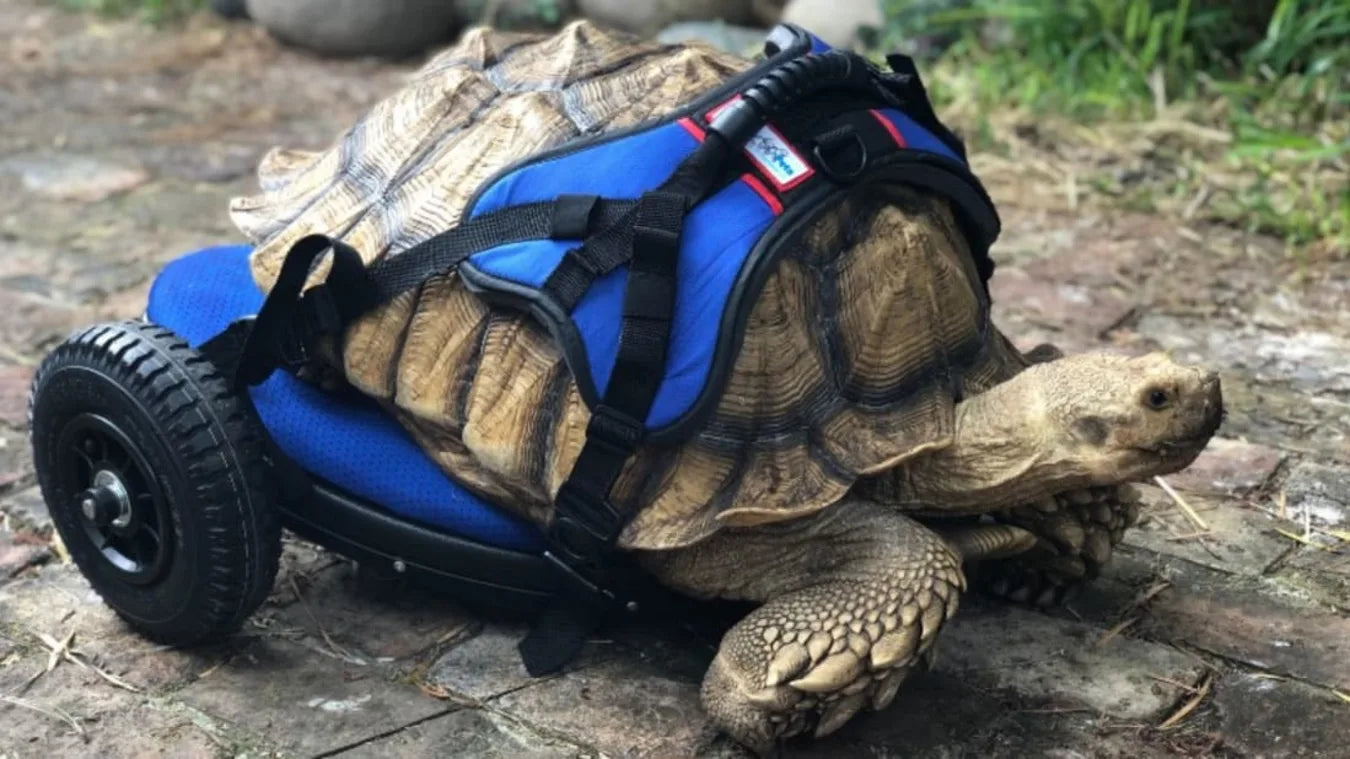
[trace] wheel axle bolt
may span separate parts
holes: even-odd
[[[81,511],[86,518],[93,521],[97,518],[97,502],[92,498],[87,497],[81,500]]]

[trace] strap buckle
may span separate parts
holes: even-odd
[[[607,559],[624,526],[624,517],[608,498],[608,492],[624,461],[628,459],[642,439],[644,428],[639,422],[605,405],[600,405],[593,412],[587,427],[586,442],[571,476],[561,486],[554,500],[554,518],[547,532],[545,557],[562,571],[562,576],[571,589],[586,598],[608,603],[615,601],[616,595],[607,582]]]
[[[555,499],[555,517],[547,532],[545,558],[562,571],[561,575],[574,592],[579,592],[581,597],[607,602],[615,601],[615,593],[604,584],[605,568],[604,559],[621,532],[622,520],[617,510],[604,498],[598,498],[583,492],[570,480],[563,484]]]

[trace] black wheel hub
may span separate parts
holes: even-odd
[[[172,525],[166,496],[139,449],[119,427],[103,416],[85,413],[75,417],[63,428],[58,445],[61,468],[75,494],[72,506],[79,517],[80,532],[75,539],[85,538],[120,577],[133,584],[149,584],[160,578],[167,568],[172,550]]]

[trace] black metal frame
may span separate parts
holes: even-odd
[[[403,576],[415,583],[471,603],[514,614],[532,615],[557,594],[559,576],[543,555],[492,546],[408,520],[384,508],[343,492],[331,484],[314,480],[308,497],[285,501],[280,508],[283,526],[300,536],[361,563]]]

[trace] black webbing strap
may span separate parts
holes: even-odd
[[[499,245],[538,239],[580,239],[613,226],[635,207],[635,201],[606,199],[583,195],[561,195],[554,201],[522,204],[472,218],[459,226],[438,234],[396,255],[384,258],[370,267],[370,275],[377,288],[378,300],[383,302],[426,281],[428,277],[450,271],[469,256]]]
[[[664,373],[675,299],[676,276],[681,230],[689,204],[685,194],[653,190],[639,200],[632,227],[632,254],[616,360],[601,403],[594,408],[579,457],[555,498],[555,515],[546,537],[546,557],[557,567],[564,582],[561,596],[545,610],[519,648],[526,670],[535,676],[555,672],[573,657],[616,602],[625,602],[623,589],[613,586],[624,579],[611,571],[614,546],[628,518],[610,499],[611,490],[644,437],[646,419]]]
[[[310,235],[296,242],[288,252],[276,280],[251,324],[241,347],[234,371],[236,382],[241,386],[258,384],[267,378],[275,368],[299,369],[310,361],[312,348],[319,337],[338,335],[346,323],[373,307],[373,289],[361,257],[354,248],[323,235]],[[316,264],[324,254],[331,252],[331,269],[324,282],[301,293]]]
[[[566,194],[558,196],[554,204],[550,236],[554,239],[582,239],[590,229],[590,220],[599,198],[593,195],[582,195]]]
[[[581,247],[568,251],[541,288],[562,310],[571,312],[595,280],[627,263],[636,249],[633,235],[637,224],[636,209],[631,209],[614,224],[603,227],[596,235],[589,237]],[[705,140],[655,192],[683,196],[688,207],[695,205],[725,177],[726,157],[731,150],[719,134],[710,131]]]
[[[296,371],[310,363],[315,346],[322,337],[340,337],[347,326],[366,312],[438,274],[448,273],[474,253],[504,244],[539,239],[581,239],[615,224],[636,208],[636,201],[603,199],[593,195],[563,195],[554,201],[524,204],[481,215],[366,268],[358,253],[346,244],[323,235],[310,235],[295,243],[287,253],[277,279],[254,318],[237,321],[202,347],[211,349],[220,367],[232,372],[241,385],[254,385],[266,379],[276,367]],[[301,293],[317,261],[331,250],[333,266],[325,281]]]
[[[888,77],[883,80],[886,84],[895,83],[897,92],[904,104],[904,111],[950,148],[965,161],[967,157],[965,143],[943,124],[936,114],[913,59],[903,54],[894,53],[887,56],[886,61],[896,77]]]
[[[636,209],[633,209],[616,223],[588,239],[582,246],[568,251],[546,281],[542,289],[551,295],[563,310],[570,312],[596,279],[628,261],[633,249],[633,225],[636,219]]]

